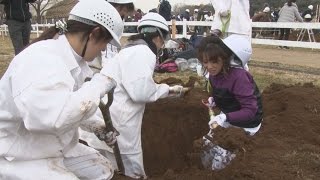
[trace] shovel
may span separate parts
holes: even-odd
[[[117,131],[113,126],[111,118],[109,109],[113,101],[113,97],[114,87],[112,90],[108,92],[108,101],[106,105],[101,99],[100,101],[99,108],[102,114],[103,119],[106,126],[106,130],[109,132],[110,131]],[[125,171],[123,163],[120,152],[119,146],[117,140],[111,147],[113,151],[113,153],[115,157],[118,168],[118,174],[125,174]],[[91,80],[91,78],[87,77],[84,81],[86,82]]]
[[[215,129],[219,126],[217,123],[213,123],[211,126],[209,133],[207,135],[203,136],[203,140],[201,152],[200,156],[202,164],[206,169],[213,170],[219,170],[225,168],[231,161],[231,160],[235,158],[235,154],[231,153],[231,152],[226,150],[219,146],[214,142],[214,129]],[[214,116],[214,114],[213,110],[209,107],[209,117]]]
[[[108,100],[107,104],[104,104],[102,100],[100,101],[99,108],[101,111],[105,122],[106,128],[108,131],[115,131],[115,128],[114,128],[112,123],[109,109],[113,101],[113,93],[114,89],[112,89],[112,90],[108,92]],[[117,141],[112,145],[113,152],[115,156],[116,161],[118,168],[118,173],[121,174],[125,174],[125,170],[122,159]]]
[[[107,131],[116,131],[114,127],[113,126],[111,118],[109,109],[113,101],[113,97],[114,87],[112,90],[108,92],[108,101],[106,105],[101,99],[100,101],[99,108],[101,111],[105,124]],[[118,168],[118,174],[125,174],[125,170],[120,151],[117,141],[112,145],[113,152],[115,156],[116,161]],[[86,78],[84,82],[89,81],[92,79],[90,78]]]

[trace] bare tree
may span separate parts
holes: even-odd
[[[182,3],[178,3],[174,5],[172,10],[174,14],[179,14],[180,10],[183,6],[183,4]]]
[[[47,10],[51,7],[51,5],[55,4],[60,1],[62,0],[37,0],[33,3],[31,3],[31,5],[34,9],[36,12],[36,21],[37,23],[41,23],[42,18]]]

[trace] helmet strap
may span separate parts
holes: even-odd
[[[148,45],[148,46],[155,55],[157,55],[157,47],[156,46],[152,40],[152,38],[147,34],[143,34],[143,39]]]
[[[88,36],[85,44],[81,54],[81,57],[84,57],[87,49],[87,45],[89,40],[89,36]]]

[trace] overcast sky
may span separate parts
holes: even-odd
[[[140,9],[139,8],[144,12],[148,12],[149,10],[157,7],[159,3],[159,0],[135,0],[135,5],[136,9]],[[193,4],[195,5],[206,4],[210,3],[210,0],[168,0],[173,8],[174,5],[178,3]]]

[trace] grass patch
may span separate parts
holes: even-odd
[[[267,69],[258,67],[250,67],[250,72],[253,76],[255,81],[256,81],[257,85],[261,91],[268,86],[273,83],[285,84],[285,85],[311,82],[315,85],[320,87],[320,76],[316,75],[312,75],[304,73],[295,72],[280,70]],[[174,77],[175,78],[180,79],[185,83],[188,81],[190,76],[192,76],[197,77],[199,81],[194,85],[197,87],[204,87],[205,81],[203,78],[197,76],[197,73],[192,71],[183,71],[185,72],[167,73],[155,73],[155,77],[154,77],[156,81],[161,81],[162,79],[166,79],[170,77]]]
[[[287,85],[291,84],[304,83],[310,82],[314,84],[316,86],[320,86],[320,76],[318,75],[312,75],[304,73],[295,72],[280,70],[266,69],[257,67],[253,67],[251,68],[250,69],[250,73],[253,75],[256,82],[261,91],[262,90],[266,87],[273,83],[285,84]]]

